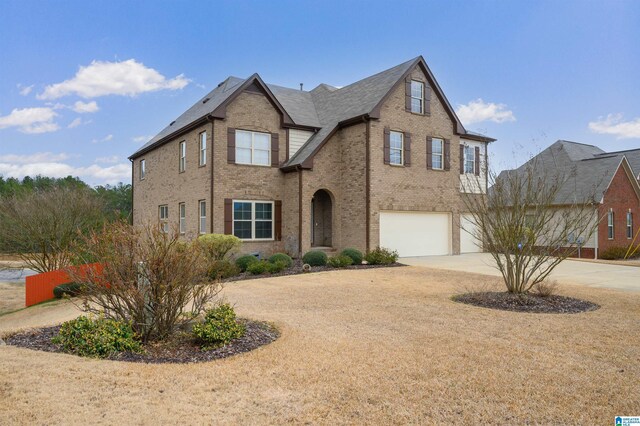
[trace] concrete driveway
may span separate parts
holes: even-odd
[[[592,287],[598,287],[640,292],[640,267],[587,262],[585,261],[565,260],[552,272],[551,277],[562,283],[586,285]],[[495,267],[495,263],[490,255],[486,253],[474,253],[452,256],[406,257],[400,259],[400,262],[409,265],[477,273],[489,275],[500,276],[499,272]]]

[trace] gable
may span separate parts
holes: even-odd
[[[618,201],[623,202],[628,200],[634,198],[640,203],[640,186],[631,169],[626,158],[623,157],[618,168],[611,179],[607,188],[604,193],[602,202],[610,203]]]

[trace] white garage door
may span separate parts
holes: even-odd
[[[451,229],[450,222],[450,214],[446,213],[411,212],[388,212],[380,212],[380,245],[386,248],[397,250],[401,257],[436,255],[445,255],[450,254]]]
[[[473,216],[469,214],[461,214],[460,245],[460,249],[461,253],[473,253],[482,251],[481,242],[478,237],[478,228],[473,220]]]

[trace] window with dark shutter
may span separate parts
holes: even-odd
[[[450,141],[449,139],[445,139],[444,144],[444,170],[448,171],[449,169],[450,171],[450,150],[451,152],[450,145]]]
[[[411,98],[412,100],[411,93],[411,78],[409,75],[405,80],[405,110],[409,112],[411,111],[411,102],[412,104]]]
[[[390,129],[387,127],[385,127],[384,130],[383,154],[383,158],[384,164],[390,164]]]
[[[231,235],[233,232],[233,204],[232,199],[224,199],[224,234]]]
[[[464,145],[460,145],[459,148],[459,168],[460,174],[464,174],[464,149],[465,149]]]
[[[275,229],[274,233],[275,235],[275,240],[281,241],[282,237],[282,200],[276,200],[275,203],[274,221]]]
[[[272,133],[271,136],[271,166],[274,167],[278,167],[279,165],[279,134],[277,133]]]
[[[480,149],[479,147],[475,147],[475,166],[474,171],[476,176],[479,176],[480,174]]]
[[[403,158],[404,156],[404,166],[408,166],[407,167],[411,165],[411,134],[405,131],[404,136],[404,144],[403,142],[404,153]]]
[[[427,137],[426,140],[426,149],[427,153],[426,158],[426,165],[427,169],[432,169],[432,162],[433,148],[432,146],[433,140],[431,137]]]
[[[236,161],[235,153],[236,149],[235,130],[234,128],[228,128],[227,147],[227,162],[233,165]]]

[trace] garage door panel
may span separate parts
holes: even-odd
[[[401,257],[436,255],[445,255],[450,254],[451,229],[450,222],[450,214],[446,213],[414,212],[388,212],[380,212],[380,245],[397,251]]]
[[[479,238],[478,228],[474,221],[472,214],[461,214],[460,245],[460,253],[471,253],[482,252],[481,241]]]

